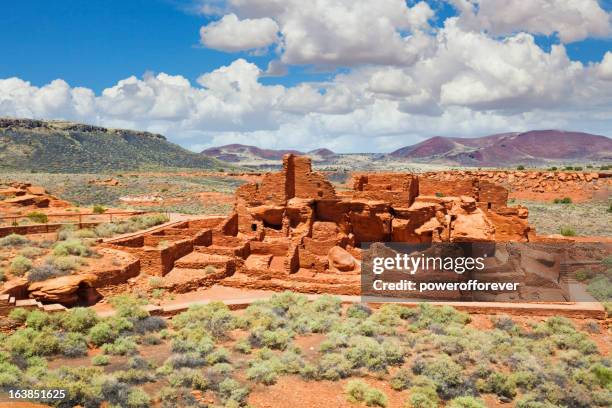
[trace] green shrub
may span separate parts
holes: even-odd
[[[99,319],[96,313],[91,308],[76,307],[62,314],[61,319],[61,324],[64,329],[71,332],[86,333],[98,323]]]
[[[439,404],[439,398],[434,387],[430,386],[416,386],[409,389],[410,395],[409,404],[407,404],[407,408],[437,408]]]
[[[106,208],[104,206],[97,204],[93,206],[92,211],[95,214],[103,214],[106,210]]]
[[[308,365],[305,366],[300,373],[305,379],[330,380],[335,381],[342,378],[346,378],[352,373],[352,364],[342,354],[336,353],[329,353],[323,355],[320,360],[318,360],[314,366]]]
[[[366,319],[368,317],[372,314],[372,310],[366,305],[361,303],[357,303],[352,305],[348,308],[346,313],[348,318],[362,319]]]
[[[237,341],[234,346],[234,350],[239,352],[243,354],[250,354],[252,350],[251,346],[248,340],[244,339],[240,339],[242,340]]]
[[[391,387],[395,390],[400,391],[407,389],[411,386],[411,378],[412,376],[409,370],[403,368],[398,370],[396,374],[391,378],[390,383]]]
[[[47,259],[47,263],[53,266],[61,271],[71,271],[79,269],[83,262],[81,258],[77,256],[55,256]]]
[[[59,242],[54,245],[53,251],[53,255],[58,257],[72,255],[87,257],[91,256],[93,253],[93,251],[79,239],[73,238],[65,241]]]
[[[556,198],[552,201],[556,204],[570,204],[572,203],[572,199],[569,197],[566,197],[562,198]]]
[[[524,170],[525,168],[525,166],[523,165],[518,165],[517,168],[517,170]]]
[[[575,279],[582,282],[585,281],[593,276],[592,271],[591,271],[587,269],[580,269],[574,272]]]
[[[147,302],[129,295],[120,295],[114,297],[110,299],[110,302],[119,317],[135,319],[143,319],[149,316],[149,313],[142,307]]]
[[[16,247],[28,244],[30,243],[30,240],[25,237],[21,235],[15,234],[11,234],[5,237],[1,238],[0,239],[0,247]]]
[[[447,406],[449,408],[487,408],[483,401],[470,396],[463,396],[459,397],[452,399]]]
[[[612,281],[606,276],[599,275],[592,280],[587,286],[587,291],[594,297],[598,300],[604,302],[612,300]]]
[[[25,323],[26,320],[29,314],[29,310],[22,308],[15,308],[9,313],[8,317],[12,320],[18,323]]]
[[[48,216],[45,214],[41,212],[35,211],[36,212],[31,212],[26,215],[27,218],[33,222],[38,223],[43,223],[43,224],[48,222]]]
[[[18,276],[22,276],[33,267],[32,262],[27,258],[21,255],[16,255],[18,256],[14,257],[10,265],[10,270],[13,275]]]
[[[347,395],[347,399],[352,402],[362,402],[369,406],[387,407],[387,396],[379,390],[368,385],[360,380],[352,380],[347,383],[345,390]]]
[[[76,357],[83,356],[87,355],[88,349],[87,342],[85,336],[79,333],[70,332],[62,335],[60,345],[61,351],[64,356],[69,357]]]
[[[107,343],[102,345],[102,349],[105,354],[116,355],[122,355],[133,354],[137,351],[137,346],[135,342],[131,338],[125,337],[119,337],[112,343]]]
[[[28,315],[26,321],[26,326],[33,329],[38,330],[42,330],[51,323],[51,319],[49,315],[45,312],[37,310],[32,310]]]
[[[63,276],[70,274],[70,272],[66,270],[62,270],[50,264],[43,264],[43,265],[35,267],[28,273],[28,281],[32,282],[43,281],[52,278]]]
[[[19,254],[27,258],[32,259],[33,259],[41,255],[44,252],[39,248],[38,248],[30,246],[26,246],[19,251]]]
[[[277,359],[275,360],[269,360],[257,361],[253,362],[250,368],[246,372],[247,379],[258,383],[262,383],[266,385],[270,385],[275,384],[278,378],[278,375],[281,370],[280,363]]]
[[[560,228],[560,233],[561,235],[570,237],[575,236],[577,235],[575,230],[573,228],[566,226]]]
[[[459,387],[464,383],[463,378],[463,370],[461,366],[456,363],[446,354],[440,354],[428,360],[418,359],[413,362],[412,369],[415,374],[423,375],[432,380],[436,387],[437,392],[441,397],[446,399],[455,396]]]
[[[127,400],[127,404],[128,408],[145,408],[150,406],[151,400],[148,394],[143,390],[139,388],[132,388],[129,392]]]
[[[248,388],[244,387],[237,381],[231,378],[227,378],[222,381],[218,384],[219,391],[219,395],[221,399],[226,405],[231,402],[241,405],[245,404],[247,398],[249,393],[250,392]]]
[[[595,376],[599,382],[600,386],[604,388],[609,388],[610,385],[612,385],[612,368],[611,368],[600,363],[596,363],[589,369]]]
[[[516,386],[508,376],[502,373],[494,372],[485,380],[480,380],[478,385],[481,392],[488,393],[493,393],[497,395],[512,399],[516,394]]]
[[[109,356],[102,354],[101,354],[94,356],[92,359],[92,365],[97,366],[105,366],[109,364],[110,360]]]
[[[172,325],[178,330],[195,326],[204,328],[216,338],[223,338],[227,337],[227,332],[236,327],[236,319],[231,313],[228,307],[221,302],[212,302],[206,305],[199,305],[190,307],[187,311],[179,314],[172,319]]]

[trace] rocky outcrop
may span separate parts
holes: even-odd
[[[90,304],[96,301],[98,297],[95,287],[96,286],[97,276],[93,274],[81,274],[77,275],[72,275],[64,276],[30,284],[28,288],[29,297],[45,303],[59,303],[65,305]]]

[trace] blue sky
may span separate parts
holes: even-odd
[[[258,0],[259,8],[250,7],[248,3],[216,0],[42,1],[26,0],[6,3],[0,17],[0,115],[74,120],[111,126],[132,127],[165,133],[174,141],[195,150],[225,142],[250,142],[264,147],[303,148],[327,147],[340,151],[386,151],[433,135],[468,136],[538,127],[572,128],[610,135],[612,119],[606,109],[612,64],[612,0],[586,0],[583,8],[574,10],[575,3],[568,0],[531,0],[528,7],[519,0],[472,0],[478,7],[465,6],[467,0],[420,1],[380,0],[374,9],[367,0],[326,0],[315,4],[289,0],[280,12],[272,0]],[[267,75],[269,62],[281,64],[287,74]],[[252,38],[253,46],[235,46],[242,37]],[[528,39],[532,37],[540,51],[531,50]],[[429,72],[428,66],[436,66],[436,72]],[[585,111],[573,109],[573,102]],[[589,107],[579,100],[586,97]],[[387,26],[375,26],[382,20]]]
[[[254,56],[247,53],[227,53],[203,47],[198,41],[198,30],[203,25],[218,18],[196,14],[190,1],[152,0],[113,0],[101,1],[63,0],[59,1],[37,0],[24,0],[10,3],[9,12],[0,13],[0,46],[3,56],[0,62],[0,78],[18,76],[40,86],[60,77],[72,85],[89,87],[97,92],[116,83],[117,79],[142,74],[147,71],[180,74],[193,81],[202,73],[230,63],[238,56],[245,56],[264,70],[273,56]],[[589,39],[570,44],[567,48],[571,58],[587,63],[601,60],[603,55],[612,48],[612,39]],[[310,67],[292,67],[287,76],[263,79],[263,83],[276,83],[291,85],[307,80],[320,80],[331,77],[329,73],[320,73]],[[446,2],[428,2],[439,12],[433,24],[440,26],[447,17],[456,15],[456,10]],[[537,36],[538,44],[544,49],[549,49],[551,43],[559,43],[555,36]],[[612,10],[612,1],[601,2],[603,9]]]

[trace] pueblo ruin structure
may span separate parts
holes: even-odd
[[[361,244],[371,242],[401,242],[414,244],[476,242],[528,242],[534,234],[527,221],[527,208],[507,206],[508,191],[499,185],[473,177],[450,181],[404,173],[354,174],[352,191],[337,191],[323,175],[312,170],[310,158],[289,154],[284,157],[282,171],[265,174],[261,182],[242,185],[236,190],[234,211],[228,218],[208,219],[206,226],[201,221],[189,221],[183,226],[108,244],[114,248],[128,251],[140,258],[143,272],[162,276],[166,289],[182,292],[217,283],[234,287],[280,290],[286,289],[314,293],[359,294],[362,251]],[[172,242],[161,250],[156,247],[160,240]]]
[[[105,297],[138,287],[143,280],[136,277],[159,276],[158,286],[175,293],[188,292],[218,284],[232,287],[350,295],[364,294],[361,268],[367,264],[370,251],[362,251],[362,245],[367,243],[403,243],[427,246],[438,243],[446,243],[459,249],[478,246],[487,252],[487,270],[459,275],[451,271],[442,271],[433,275],[413,274],[415,280],[458,282],[474,279],[484,282],[520,282],[520,293],[468,293],[460,291],[422,294],[422,298],[454,300],[564,301],[572,300],[568,290],[569,270],[564,246],[571,245],[571,241],[561,240],[551,247],[544,238],[537,237],[527,221],[528,211],[522,206],[507,206],[508,190],[484,176],[465,173],[455,179],[437,174],[373,173],[353,174],[351,190],[338,191],[322,174],[312,171],[310,158],[289,154],[284,157],[282,171],[265,174],[260,182],[243,185],[236,190],[234,210],[228,217],[215,216],[170,223],[149,230],[107,240],[99,245],[101,250],[118,251],[124,258],[114,270],[94,271],[70,277],[50,279],[35,287],[29,287],[27,282],[4,286],[3,291],[8,308],[21,298],[44,303],[52,301],[67,305],[91,298],[92,291]],[[381,244],[373,244],[374,250],[386,256],[393,256],[393,250]]]

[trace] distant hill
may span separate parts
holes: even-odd
[[[612,139],[602,136],[579,132],[570,132],[555,130],[536,130],[520,133],[505,133],[476,138],[434,137],[414,145],[403,147],[389,154],[388,158],[397,159],[434,162],[448,164],[468,166],[495,166],[523,164],[530,164],[535,165],[550,162],[612,162]]]
[[[33,170],[44,172],[97,172],[171,167],[213,169],[225,166],[222,162],[187,150],[175,144],[168,142],[164,136],[147,132],[109,128],[59,121],[48,121],[21,119],[0,118],[0,169]]]
[[[249,145],[237,144],[230,144],[207,149],[201,152],[202,155],[212,157],[226,162],[246,164],[247,163],[254,163],[264,161],[276,161],[281,160],[284,155],[289,153],[301,155],[305,154],[311,156],[316,161],[326,160],[336,154],[330,150],[323,148],[306,152],[284,149],[285,150],[264,149]]]

